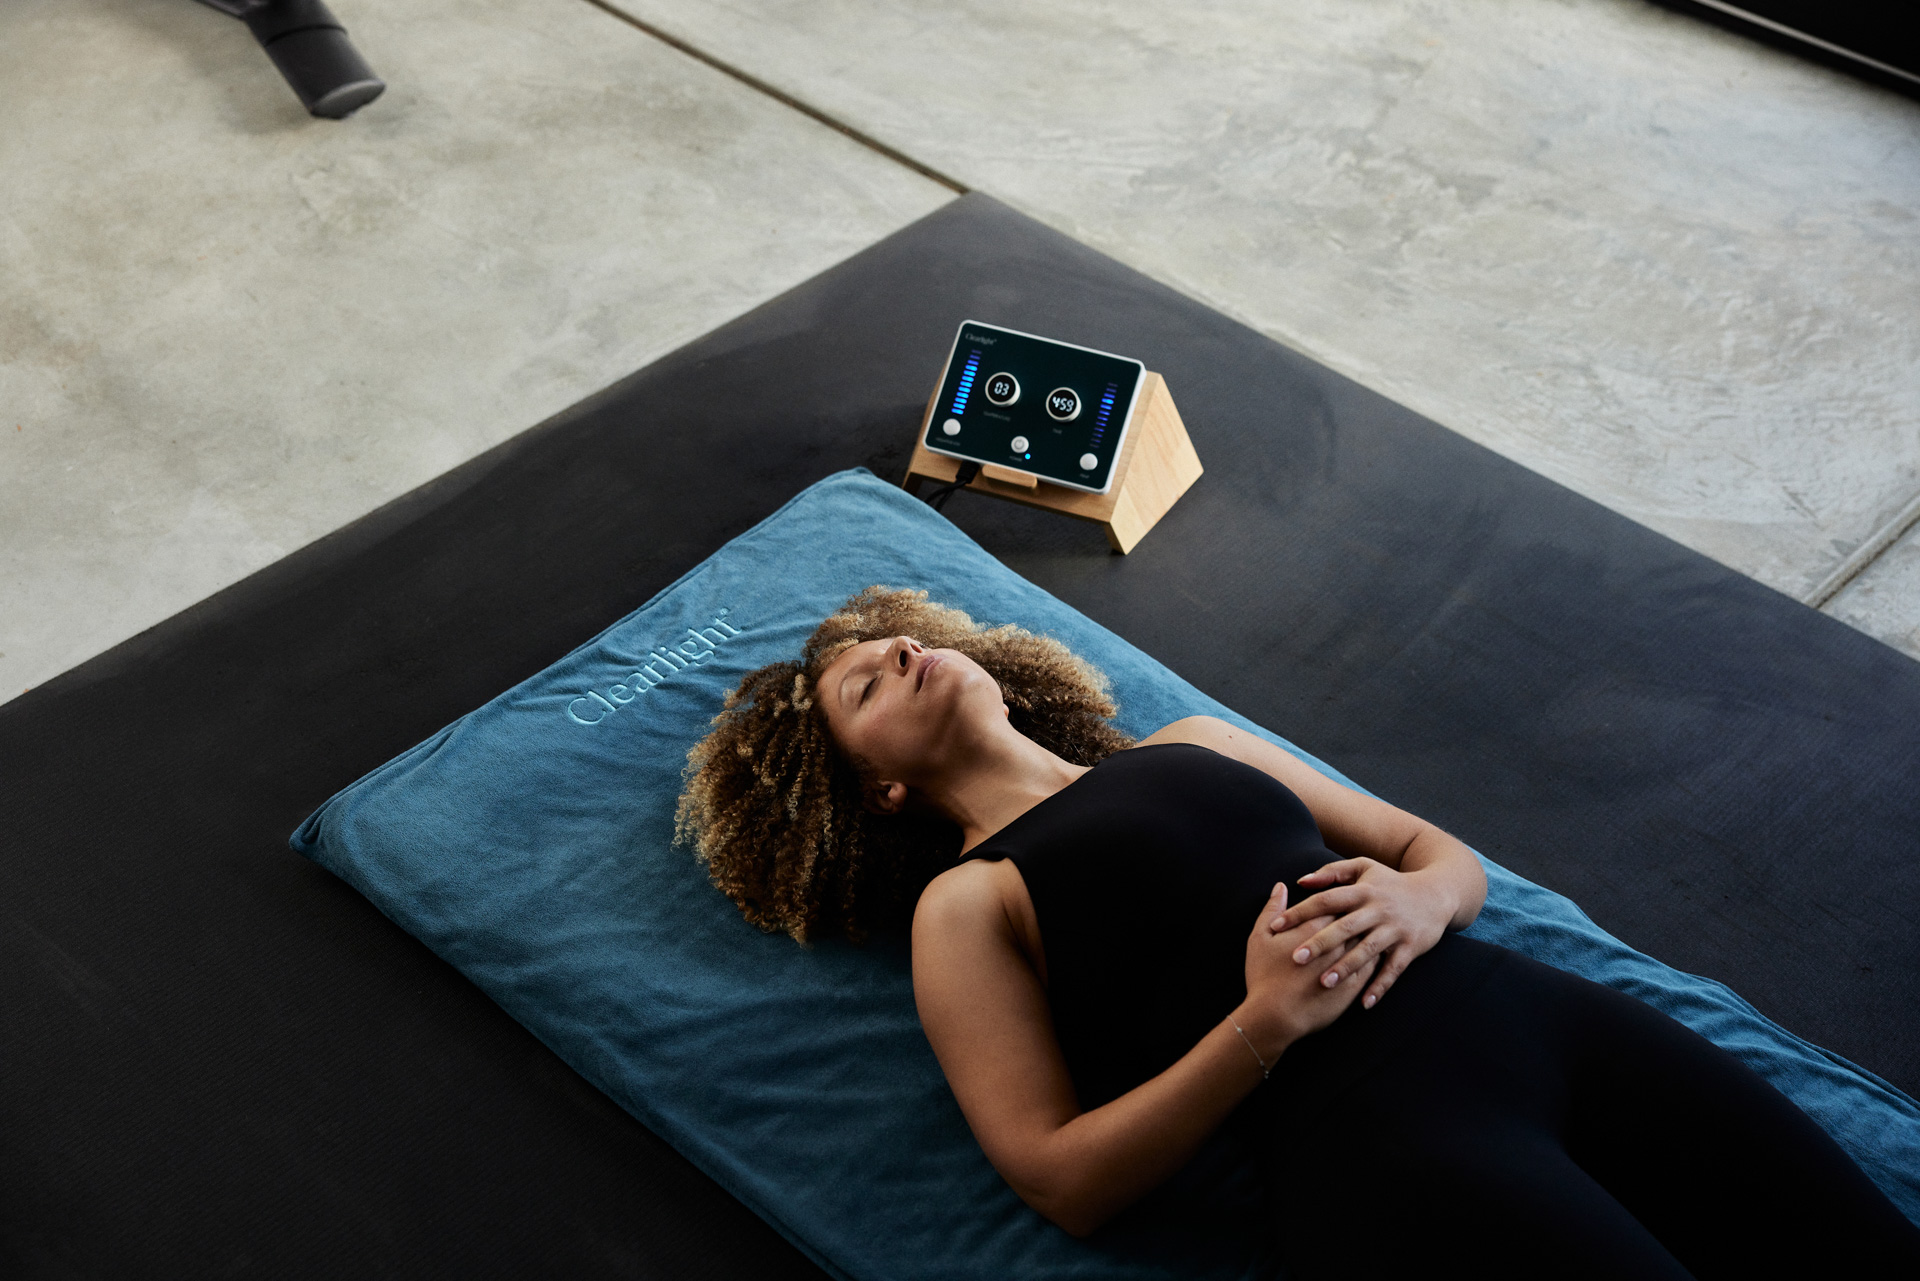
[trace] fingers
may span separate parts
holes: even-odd
[[[1374,865],[1374,860],[1362,857],[1335,861],[1299,878],[1299,884],[1346,884],[1358,879],[1370,865]]]
[[[1336,918],[1297,945],[1291,954],[1296,964],[1305,965],[1321,958],[1334,959],[1333,949],[1349,945],[1384,923],[1384,915],[1376,909],[1367,909],[1348,913]]]
[[[1380,966],[1362,999],[1363,1007],[1370,1009],[1383,997],[1416,956],[1412,944],[1403,942],[1392,949]]]
[[[1276,882],[1262,911],[1263,916],[1268,913],[1275,913],[1268,920],[1269,931],[1276,934],[1284,927],[1278,924],[1284,917],[1288,899],[1288,890],[1285,882]]]
[[[1375,928],[1349,936],[1350,941],[1345,951],[1337,956],[1329,957],[1337,962],[1321,973],[1320,982],[1325,987],[1332,988],[1371,965],[1375,960],[1401,940],[1390,924],[1382,924]]]
[[[1260,943],[1264,952],[1276,961],[1290,957],[1292,952],[1309,938],[1333,924],[1337,918],[1329,915],[1322,915],[1303,922],[1286,933],[1275,935],[1256,925],[1252,940]],[[1337,954],[1328,953],[1328,962],[1337,959]]]
[[[1321,914],[1302,921],[1287,932],[1295,936],[1292,940],[1274,939],[1274,944],[1285,947],[1290,941],[1296,948],[1340,919],[1330,914]]]
[[[1331,914],[1337,915],[1357,909],[1370,900],[1371,890],[1358,886],[1337,886],[1331,889],[1311,895],[1273,919],[1272,927],[1275,932],[1290,928],[1316,915]]]
[[[1373,977],[1381,965],[1381,957],[1376,957],[1368,963],[1367,967],[1356,975],[1354,981],[1349,987],[1350,991],[1356,989]]]

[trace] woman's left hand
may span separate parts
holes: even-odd
[[[1322,985],[1332,988],[1380,958],[1380,965],[1360,1003],[1369,1009],[1381,998],[1414,959],[1432,947],[1442,937],[1455,910],[1444,894],[1434,893],[1419,872],[1401,872],[1369,857],[1338,860],[1298,879],[1301,887],[1331,886],[1289,906],[1270,920],[1269,929],[1276,934],[1320,915],[1336,918],[1293,952],[1295,964],[1307,965],[1345,945],[1347,949],[1321,977]]]

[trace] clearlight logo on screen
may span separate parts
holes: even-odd
[[[678,671],[703,664],[717,652],[719,647],[744,632],[726,621],[731,609],[722,609],[713,617],[712,626],[698,629],[687,628],[686,638],[670,644],[655,644],[645,659],[622,682],[609,685],[604,692],[590,691],[572,699],[565,707],[566,716],[579,725],[595,725],[611,716],[649,690],[665,683]]]

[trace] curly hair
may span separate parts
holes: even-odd
[[[873,586],[857,594],[821,623],[805,644],[800,660],[775,663],[749,673],[725,701],[707,736],[690,750],[676,818],[676,841],[692,845],[714,882],[755,926],[803,941],[834,934],[861,942],[872,929],[902,926],[927,881],[955,862],[962,840],[958,828],[939,816],[914,812],[883,817],[862,804],[868,768],[835,745],[813,689],[828,666],[854,644],[906,635],[929,647],[954,649],[974,660],[997,682],[1015,728],[1068,761],[1089,766],[1133,742],[1110,722],[1116,710],[1105,675],[1058,641],[1009,625],[983,628],[962,611],[929,601],[926,592]]]

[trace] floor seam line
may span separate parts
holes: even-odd
[[[666,31],[617,7],[608,0],[584,0],[589,4],[683,54],[836,131],[863,146],[961,195],[969,194],[970,188],[956,180],[790,94]]]
[[[1895,516],[1867,539],[1824,579],[1802,598],[1804,604],[1822,610],[1837,594],[1875,562],[1910,530],[1920,523],[1920,494],[1916,494]]]

